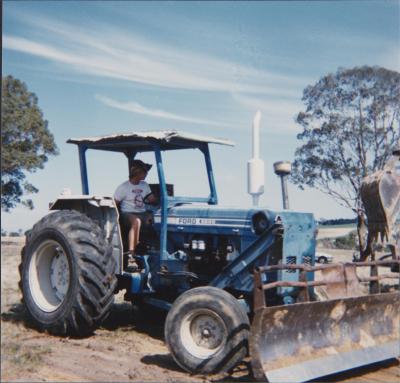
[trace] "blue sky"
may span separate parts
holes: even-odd
[[[400,71],[400,6],[398,1],[210,2],[164,2],[4,1],[3,6],[3,75],[10,74],[26,83],[30,91],[35,92],[61,154],[49,160],[44,169],[28,175],[28,179],[41,191],[33,197],[35,208],[32,212],[22,207],[2,215],[2,227],[8,230],[27,229],[46,213],[49,202],[54,200],[63,188],[68,187],[76,194],[81,193],[77,147],[65,143],[68,138],[136,131],[173,129],[230,139],[236,142],[235,148],[211,146],[220,203],[224,205],[251,206],[251,199],[246,190],[246,162],[251,156],[251,121],[256,110],[262,111],[261,132],[261,154],[265,164],[265,194],[260,198],[261,205],[276,209],[281,207],[280,184],[272,169],[273,161],[292,160],[298,143],[296,136],[301,130],[294,122],[295,115],[304,108],[301,99],[303,89],[339,67],[352,67],[362,65],[377,65]],[[122,155],[94,152],[88,152],[89,187],[95,195],[112,195],[116,186],[127,178],[127,164]],[[201,158],[194,153],[170,153],[167,165],[167,180],[176,184],[178,193],[186,195],[205,195],[207,191]],[[293,185],[288,185],[291,209],[313,212],[317,218],[351,217],[352,213],[317,191],[308,189],[301,191]],[[155,172],[150,172],[149,181],[156,181]],[[150,156],[142,156],[145,160],[154,161]]]

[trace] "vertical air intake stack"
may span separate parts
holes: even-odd
[[[258,110],[253,119],[252,136],[252,158],[248,162],[248,192],[253,198],[253,206],[258,206],[259,196],[264,193],[264,163],[259,157],[260,149],[259,151],[260,141],[260,128],[261,112]]]
[[[287,185],[287,179],[291,172],[291,163],[287,161],[278,161],[280,162],[275,162],[273,165],[275,174],[279,176],[281,179],[282,195],[283,207],[284,211],[289,209],[289,203]]]

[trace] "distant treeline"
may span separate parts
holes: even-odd
[[[357,220],[356,218],[352,219],[338,218],[340,219],[323,219],[319,221],[318,220],[319,225],[337,225],[352,224],[356,224]]]
[[[8,232],[2,228],[1,231],[1,237],[9,236],[12,237],[18,237],[23,235],[23,230],[21,229],[17,230],[19,231],[14,231]]]

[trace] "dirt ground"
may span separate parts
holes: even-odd
[[[122,295],[118,295],[109,318],[92,336],[82,339],[63,338],[41,333],[31,327],[29,319],[20,303],[20,293],[18,289],[18,266],[22,243],[2,242],[1,253],[1,382],[22,381],[36,382],[41,381],[60,382],[67,381],[84,382],[88,381],[119,382],[131,381],[136,382],[253,382],[249,361],[245,361],[230,373],[206,377],[189,375],[177,366],[164,344],[163,337],[164,316],[156,311],[146,317],[127,303],[123,302]],[[324,381],[366,382],[371,381],[400,382],[400,370],[398,361],[391,361],[327,378]]]
[[[18,266],[22,244],[2,242],[1,251],[1,382],[17,381],[32,382],[41,381],[60,382],[67,381],[84,382],[88,381],[119,382],[129,381],[138,382],[215,382],[230,380],[251,381],[250,369],[245,362],[232,373],[216,375],[206,378],[199,376],[192,376],[183,371],[174,361],[163,341],[164,315],[156,310],[145,317],[130,304],[123,301],[123,294],[118,295],[109,317],[100,329],[96,330],[95,334],[84,339],[62,338],[39,332],[32,327],[20,301]]]

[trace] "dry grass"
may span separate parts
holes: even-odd
[[[33,345],[35,346],[25,344],[22,340],[18,342],[7,337],[7,341],[1,343],[2,381],[8,381],[8,373],[12,371],[18,371],[17,375],[14,372],[14,377],[19,376],[28,376],[28,374],[38,370],[45,362],[45,357],[53,352],[50,346]]]
[[[17,343],[12,341],[7,341],[1,344],[2,354],[2,362],[9,362],[19,369],[27,371],[32,371],[36,369],[44,362],[44,357],[52,353],[52,349],[48,346],[39,346],[41,345],[29,346],[25,345],[21,342]]]

